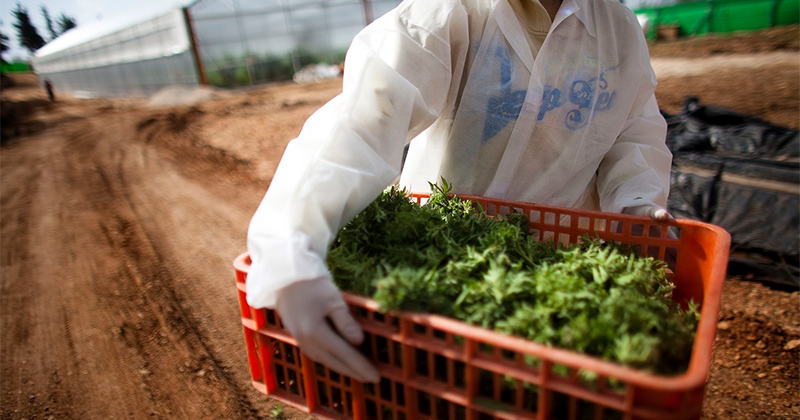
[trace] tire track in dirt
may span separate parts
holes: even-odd
[[[144,169],[170,171],[170,164],[129,136],[119,135],[126,130],[135,131],[126,118],[74,121],[41,139],[27,139],[15,145],[13,155],[26,157],[27,163],[5,160],[3,184],[2,331],[3,380],[0,391],[3,418],[175,418],[257,418],[263,410],[252,403],[253,392],[237,373],[244,356],[243,344],[235,347],[240,358],[232,357],[233,345],[220,349],[207,344],[216,340],[208,337],[193,318],[191,306],[175,288],[176,278],[184,275],[172,256],[161,253],[163,245],[148,209],[139,207],[149,199],[125,184],[136,177],[146,184],[148,175],[129,172]],[[228,263],[224,275],[228,279],[230,319],[238,322],[232,272]],[[241,326],[235,323],[219,328],[241,340]],[[219,273],[195,280],[200,282],[219,279]]]
[[[135,184],[126,179],[126,164],[130,159],[148,163],[154,155],[134,147],[134,153],[128,153],[129,148],[121,149],[109,174],[107,168],[98,168],[108,192],[98,195],[115,197],[115,231],[122,235],[114,248],[123,252],[126,262],[126,277],[133,280],[151,309],[151,313],[156,321],[152,326],[164,340],[159,343],[162,347],[166,343],[186,359],[178,370],[186,375],[202,378],[207,376],[208,380],[228,389],[235,401],[227,401],[225,405],[236,407],[237,413],[229,413],[222,417],[250,418],[254,416],[254,411],[233,379],[223,369],[224,365],[205,345],[206,340],[183,308],[185,304],[173,289],[175,275],[170,268],[170,263],[161,253],[158,242],[154,239],[146,221],[147,216],[139,213],[133,203],[129,186]],[[148,347],[149,340],[146,334],[136,334],[136,350],[143,352],[147,362],[143,375],[154,400],[159,401],[164,400],[162,412],[170,413],[173,407],[182,406],[170,400],[175,398],[177,384],[166,387],[163,378],[157,378],[155,372],[173,361],[170,357],[162,361],[159,356],[154,357]],[[215,406],[202,410],[204,418],[214,417]]]
[[[170,273],[172,285],[171,293],[176,297],[188,325],[197,336],[210,338],[200,341],[208,355],[224,357],[224,361],[215,357],[199,361],[218,368],[231,366],[229,355],[232,351],[241,356],[230,372],[228,385],[239,390],[243,385],[263,416],[269,399],[251,389],[243,348],[238,311],[238,303],[232,281],[230,262],[244,249],[244,232],[261,192],[249,185],[252,179],[246,163],[196,138],[188,128],[195,118],[204,114],[194,107],[150,116],[137,125],[136,142],[147,144],[148,148],[136,148],[138,157],[123,162],[118,171],[126,189],[124,193],[131,210],[137,217],[150,243],[157,244],[158,259]],[[201,287],[195,284],[194,279],[211,279]],[[200,186],[185,180],[204,179]],[[163,172],[160,167],[167,161],[171,168]],[[145,173],[158,173],[144,180],[140,175]],[[207,182],[211,172],[216,182]],[[163,159],[154,159],[150,155],[156,153]],[[230,321],[221,325],[222,318]]]

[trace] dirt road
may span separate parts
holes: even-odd
[[[231,262],[244,248],[246,228],[288,140],[297,133],[306,117],[342,88],[339,80],[304,86],[285,84],[223,94],[199,104],[149,108],[145,100],[81,100],[64,98],[51,105],[40,88],[23,85],[3,90],[3,99],[17,110],[16,124],[4,126],[0,159],[0,253],[0,419],[210,419],[305,418],[300,412],[278,406],[252,388],[247,370]],[[714,365],[706,399],[705,418],[796,418],[800,413],[797,350],[790,347],[800,336],[800,294],[770,290],[756,283],[731,279],[726,287]],[[731,103],[708,101],[736,109],[737,93],[712,83],[719,76],[671,76],[661,83],[690,94],[727,92]],[[799,64],[796,59],[783,78],[769,83],[788,86],[789,103],[761,104],[770,109],[797,109]],[[662,94],[667,107],[683,95],[674,88]],[[730,77],[740,77],[742,69],[734,69]],[[783,125],[798,126],[796,114],[794,119]],[[763,100],[779,101],[777,93]]]
[[[64,122],[54,121],[37,136],[26,138],[2,151],[2,205],[3,215],[2,292],[3,415],[12,418],[135,418],[257,418],[258,410],[248,397],[250,385],[238,367],[244,363],[235,299],[231,299],[230,262],[243,248],[244,231],[258,194],[244,194],[250,201],[223,192],[233,187],[214,177],[199,180],[177,165],[175,156],[160,151],[146,135],[154,130],[126,111],[81,104],[66,105]]]

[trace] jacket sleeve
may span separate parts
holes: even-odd
[[[643,35],[639,32],[637,49],[641,52],[634,64],[640,66],[642,76],[640,82],[636,87],[635,100],[625,124],[618,137],[601,162],[597,174],[597,187],[602,211],[619,213],[626,207],[645,205],[656,205],[666,208],[667,197],[669,193],[672,155],[666,145],[666,136],[667,124],[660,112],[654,93],[657,82],[650,61]]]
[[[412,0],[405,2],[364,29],[355,37],[347,54],[342,93],[314,113],[305,123],[298,137],[289,143],[268,189],[249,226],[247,244],[252,261],[247,282],[248,303],[254,307],[274,307],[276,291],[295,282],[329,276],[325,261],[328,247],[341,227],[362,210],[390,184],[400,172],[403,148],[407,141],[432,124],[446,105],[454,68],[462,66],[468,43],[467,13],[453,1]]]

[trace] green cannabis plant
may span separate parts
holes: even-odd
[[[668,277],[665,263],[656,259],[641,257],[630,247],[585,236],[578,243],[567,246],[538,241],[530,235],[527,217],[522,212],[490,218],[470,201],[449,194],[451,187],[444,179],[441,186],[431,184],[432,193],[424,205],[413,202],[405,191],[395,187],[389,188],[340,231],[329,250],[327,262],[336,283],[342,290],[374,298],[384,310],[403,310],[441,314],[472,324],[553,346],[573,350],[653,373],[678,374],[687,368],[699,315],[697,307],[690,301],[686,311],[669,298],[674,287]]]

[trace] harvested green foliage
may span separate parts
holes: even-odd
[[[582,241],[567,248],[548,242],[539,242],[528,234],[528,219],[518,212],[499,218],[485,216],[470,202],[448,194],[450,186],[443,181],[443,187],[433,186],[429,201],[422,206],[411,202],[405,191],[393,188],[386,191],[340,231],[329,252],[327,261],[335,281],[342,290],[373,297],[384,310],[405,310],[436,313],[460,319],[466,322],[550,345],[579,351],[646,371],[666,374],[679,373],[687,368],[698,317],[697,308],[692,304],[685,312],[668,297],[674,287],[667,277],[664,263],[651,258],[642,258],[626,246],[584,237]]]

